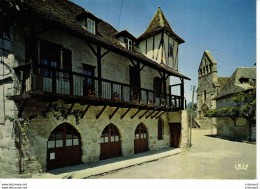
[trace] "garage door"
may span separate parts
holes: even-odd
[[[106,126],[102,133],[100,140],[101,149],[100,158],[101,160],[116,157],[121,156],[122,153],[121,148],[121,144],[119,131],[115,125],[111,124],[107,125],[109,126]]]
[[[51,133],[48,140],[47,147],[47,168],[48,170],[67,166],[79,164],[81,163],[81,146],[80,135],[76,129],[71,125],[67,123],[63,123],[55,128]]]

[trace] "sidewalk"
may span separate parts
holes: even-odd
[[[49,171],[46,173],[39,174],[35,175],[31,175],[33,179],[80,179],[89,178],[100,175],[116,171],[122,169],[154,161],[156,161],[159,159],[168,157],[183,152],[183,150],[179,148],[166,148],[168,149],[164,149],[155,151],[150,151],[142,153],[132,155],[132,156],[113,158],[105,160],[102,160],[94,163],[84,164],[62,168],[57,169]]]

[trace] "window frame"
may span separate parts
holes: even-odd
[[[126,37],[126,47],[127,49],[132,51],[133,49],[133,41],[130,39]]]
[[[96,25],[95,21],[89,18],[87,18],[86,24],[87,30],[91,33],[95,35],[96,33]],[[89,20],[91,24],[92,22],[93,24],[93,28],[90,24],[89,26]],[[92,31],[93,29],[93,33]]]
[[[174,55],[174,45],[173,45],[169,43],[169,57],[173,57]],[[170,53],[172,52],[172,54]],[[172,48],[172,51],[171,50]]]

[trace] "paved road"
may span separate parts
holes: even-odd
[[[149,179],[188,179],[256,179],[256,145],[239,142],[231,141],[214,137],[207,136],[212,131],[208,130],[193,129],[193,145],[191,149],[184,153],[159,160],[155,162],[144,164],[145,165],[136,166],[105,175],[96,177],[98,179]],[[235,170],[235,164],[243,164],[243,163],[248,165],[248,170]]]

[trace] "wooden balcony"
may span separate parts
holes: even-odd
[[[40,98],[43,100],[57,100],[61,99],[69,103],[75,103],[97,105],[106,105],[120,107],[129,107],[127,108],[135,107],[141,109],[162,109],[168,111],[175,111],[184,109],[186,105],[184,97],[154,91],[149,89],[133,87],[128,84],[122,83],[101,78],[87,76],[81,73],[73,72],[51,67],[47,67],[39,64],[28,64],[14,68],[20,83],[20,89],[18,93],[8,98],[18,101],[33,98]]]

